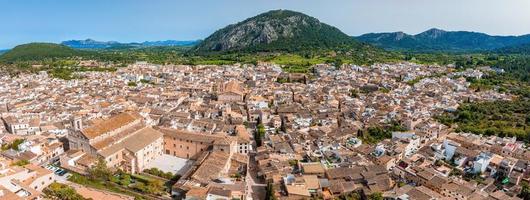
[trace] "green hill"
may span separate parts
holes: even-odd
[[[30,43],[17,46],[5,53],[0,56],[0,61],[5,62],[28,61],[33,61],[46,59],[53,58],[65,58],[69,57],[78,56],[88,55],[90,53],[83,51],[75,50],[69,47],[62,45],[50,43]]]
[[[230,25],[215,32],[200,43],[193,49],[196,52],[280,52],[294,52],[308,50],[335,49],[346,48],[366,48],[368,45],[358,42],[334,27],[321,22],[315,18],[298,12],[286,10],[273,10],[247,19],[241,22]]]

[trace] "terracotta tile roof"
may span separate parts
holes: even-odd
[[[87,138],[92,139],[101,135],[102,134],[115,130],[128,124],[136,120],[141,119],[141,116],[137,113],[131,113],[125,112],[119,114],[112,117],[107,120],[99,121],[95,123],[91,126],[82,130],[82,132]]]
[[[285,185],[287,191],[289,195],[296,195],[301,196],[310,197],[311,195],[308,190],[305,186],[295,185]]]
[[[225,86],[224,90],[226,91],[224,92],[230,92],[238,94],[243,94],[243,89],[237,81],[232,81],[228,82]]]
[[[116,144],[114,144],[98,152],[101,156],[107,157],[121,150],[126,149],[132,152],[137,152],[142,149],[156,141],[157,139],[162,138],[163,134],[156,130],[150,127],[144,127]]]
[[[192,176],[192,178],[198,181],[203,183],[207,183],[211,181],[212,180],[219,178],[219,176],[222,172],[224,167],[228,161],[230,156],[228,153],[224,152],[212,152],[204,161],[195,172]]]
[[[324,168],[320,162],[317,162],[313,163],[307,163],[302,164],[302,167],[304,174],[323,174],[325,173],[325,169]]]
[[[173,137],[177,139],[190,140],[194,142],[200,142],[209,143],[213,144],[213,142],[224,137],[221,136],[213,135],[197,133],[178,129],[160,128],[158,128],[159,131],[163,133],[165,137]]]

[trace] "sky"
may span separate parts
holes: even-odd
[[[321,21],[337,27],[347,34],[355,36],[371,32],[388,32],[401,31],[411,34],[416,34],[431,28],[438,28],[446,30],[460,30],[482,32],[494,35],[517,35],[530,34],[530,0],[187,0],[27,0],[0,0],[0,49],[8,49],[20,44],[32,42],[59,42],[67,40],[89,38],[101,41],[135,42],[163,40],[190,40],[203,39],[216,30],[266,11],[276,9],[287,9],[302,12],[317,18]]]

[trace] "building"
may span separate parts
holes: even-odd
[[[36,134],[41,131],[40,130],[40,119],[38,118],[20,118],[13,116],[5,116],[7,117],[2,117],[2,120],[8,132],[12,134],[21,135]]]
[[[42,190],[55,181],[53,172],[47,169],[31,164],[20,166],[12,165],[5,160],[0,160],[0,199],[40,199]]]
[[[218,95],[218,100],[224,102],[234,102],[243,101],[244,93],[244,91],[240,84],[236,81],[228,81],[224,86]]]
[[[160,132],[146,125],[143,121],[142,117],[137,113],[129,113],[125,112],[114,116],[108,119],[96,121],[90,126],[85,128],[75,120],[72,132],[68,136],[69,145],[71,149],[77,149],[99,158],[103,158],[107,162],[107,167],[114,168],[118,168],[133,173],[143,170],[146,165],[157,157],[163,154],[163,134]]]
[[[491,153],[487,153],[481,152],[475,159],[473,163],[473,173],[481,173],[485,172],[492,158],[492,157]]]
[[[183,130],[170,129],[164,128],[160,128],[159,131],[163,133],[164,141],[164,153],[170,155],[182,158],[189,159],[195,159],[203,152],[208,150],[213,147],[213,143],[217,140],[222,138],[219,136],[195,133]]]
[[[237,137],[237,152],[243,154],[248,154],[252,149],[251,141],[250,139],[250,135],[244,125],[237,125],[235,130]]]

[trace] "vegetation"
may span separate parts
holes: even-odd
[[[3,144],[2,145],[1,149],[4,150],[12,149],[16,151],[17,151],[21,150],[19,149],[19,145],[23,143],[24,141],[24,139],[15,139],[12,143],[8,144],[7,143]]]
[[[112,175],[112,172],[106,167],[107,165],[105,160],[101,158],[100,158],[97,163],[93,167],[88,170],[88,177],[93,180],[95,180],[104,181],[109,180]]]
[[[480,184],[483,184],[485,182],[485,178],[482,177],[480,172],[478,173],[471,173],[467,172],[461,177],[465,180],[468,181],[472,181],[472,180]]]
[[[135,87],[138,85],[136,84],[138,83],[134,82],[131,81],[126,84],[130,87]]]
[[[436,117],[440,122],[447,125],[456,124],[458,125],[457,131],[468,132],[483,135],[496,135],[502,137],[517,137],[518,140],[530,142],[530,100],[526,99],[521,99],[513,101],[501,101],[489,102],[465,103],[458,108],[456,112],[448,112]]]
[[[72,48],[62,45],[50,43],[31,43],[27,44],[20,45],[5,53],[0,56],[0,61],[5,62],[28,61],[42,60],[46,59],[59,58],[65,58],[77,56],[85,56],[90,54],[90,52],[86,52],[72,49]]]
[[[288,159],[288,162],[290,166],[294,166],[298,165],[298,160],[294,159],[290,159],[289,161]]]
[[[522,186],[521,191],[519,195],[520,198],[525,199],[530,199],[530,187],[528,183],[524,182],[522,182],[521,185]]]
[[[14,163],[13,164],[13,165],[20,166],[24,166],[30,163],[28,160],[19,160]]]
[[[521,52],[521,50],[527,50],[528,45],[521,45],[524,44],[530,43],[530,36],[526,35],[513,37],[507,36],[492,36],[482,33],[462,31],[446,31],[438,29],[431,29],[416,35],[409,35],[402,32],[386,33],[369,33],[355,38],[357,39],[386,49],[415,52],[463,52],[476,51],[497,50],[504,53],[508,52],[512,53]]]
[[[339,200],[361,200],[361,195],[357,192],[351,192],[346,194],[342,194],[337,198],[335,199]]]
[[[88,200],[85,198],[77,193],[75,189],[67,185],[60,183],[55,182],[51,184],[48,187],[43,190],[44,195],[46,199],[55,200]]]
[[[107,168],[104,160],[100,159],[93,167],[88,170],[88,175],[84,176],[74,173],[68,180],[75,183],[103,190],[107,190],[134,196],[141,199],[143,197],[137,193],[152,195],[160,195],[164,193],[165,188],[163,184],[160,180],[148,178],[137,174],[130,174],[120,171],[113,173]]]
[[[169,180],[173,179],[176,177],[170,172],[162,172],[164,171],[157,169],[159,168],[153,168],[149,169],[146,169],[145,168],[144,173],[146,173],[163,178]]]
[[[261,52],[280,51],[290,52],[304,50],[314,50],[320,48],[326,49],[352,45],[357,46],[362,45],[336,28],[320,22],[315,18],[306,15],[302,13],[286,10],[274,10],[252,17],[234,25],[230,25],[217,31],[195,47],[194,50],[198,52],[227,51]]]
[[[258,147],[262,145],[262,141],[265,136],[265,132],[266,133],[264,125],[260,123],[260,124],[257,125],[257,129],[255,133],[254,138]]]
[[[367,199],[370,200],[383,200],[383,198],[382,193],[378,192],[371,194],[367,196]]]
[[[277,200],[276,196],[275,195],[275,191],[274,186],[273,184],[269,182],[267,185],[266,189],[265,200]]]
[[[383,126],[373,126],[359,132],[358,134],[363,141],[364,142],[370,144],[375,144],[385,139],[389,139],[392,138],[392,132],[397,131],[406,131],[406,128],[402,127],[398,122],[394,121],[391,122]]]
[[[359,91],[355,89],[351,89],[350,92],[350,97],[355,98],[359,98]]]

